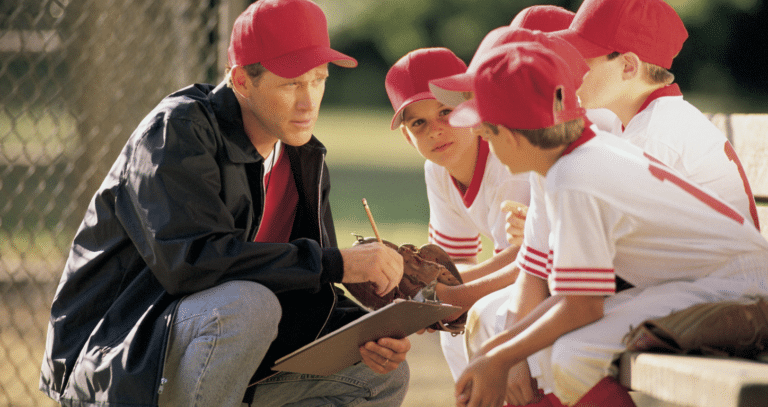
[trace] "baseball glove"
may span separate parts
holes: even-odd
[[[435,287],[438,282],[451,286],[458,285],[463,283],[460,275],[449,255],[440,247],[432,244],[427,244],[418,248],[410,243],[399,246],[385,240],[384,244],[397,251],[403,258],[404,269],[401,281],[392,291],[382,297],[377,295],[373,283],[344,283],[345,289],[364,306],[375,310],[391,303],[396,299],[423,299],[429,301],[439,301],[435,293]],[[466,312],[456,319],[448,322],[439,321],[428,328],[446,331],[457,334],[463,332],[466,319]],[[363,238],[359,235],[355,245],[378,241],[374,238]]]
[[[699,354],[753,358],[765,351],[768,346],[768,301],[764,298],[755,298],[747,300],[698,304],[656,319],[647,320],[629,332],[623,339],[629,351],[657,351],[682,354]]]

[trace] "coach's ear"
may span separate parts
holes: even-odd
[[[246,99],[249,91],[249,86],[251,83],[250,79],[247,73],[243,67],[239,66],[234,66],[230,73],[232,80],[233,90],[239,95]]]

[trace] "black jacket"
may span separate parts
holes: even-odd
[[[248,280],[261,283],[277,294],[283,310],[278,335],[253,380],[268,376],[273,361],[364,313],[331,284],[342,280],[343,266],[336,242],[329,202],[330,183],[325,158],[326,148],[315,138],[301,147],[285,146],[300,196],[290,243],[253,243],[263,212],[263,160],[245,134],[239,105],[231,89],[221,85],[193,85],[166,97],[137,127],[91,202],[74,240],[52,307],[40,384],[41,390],[64,405],[135,406],[156,406],[169,332],[176,306],[182,297],[232,280]]]

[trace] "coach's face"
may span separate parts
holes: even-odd
[[[278,139],[287,145],[297,146],[305,144],[310,140],[318,115],[328,73],[327,64],[323,64],[308,71],[300,76],[293,78],[284,78],[268,71],[252,82],[239,97],[246,133],[263,156],[261,146],[270,146],[266,151],[271,151],[271,147]]]

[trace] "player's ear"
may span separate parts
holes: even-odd
[[[621,54],[619,58],[621,58],[623,70],[622,73],[622,77],[625,79],[632,79],[636,77],[640,76],[642,66],[642,62],[636,54],[632,52],[626,52],[628,53]]]
[[[521,138],[524,137],[521,133],[511,130],[506,127],[502,125],[498,125],[499,132],[499,136],[507,143],[514,148],[519,147],[521,142]]]

